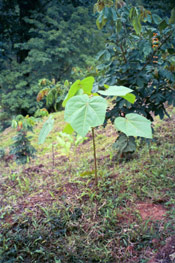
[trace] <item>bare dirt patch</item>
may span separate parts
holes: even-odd
[[[140,202],[136,204],[136,208],[139,212],[143,220],[147,220],[150,219],[154,221],[158,220],[162,220],[165,216],[166,212],[166,209],[160,204],[144,203],[146,202]]]

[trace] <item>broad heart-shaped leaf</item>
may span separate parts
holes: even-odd
[[[117,117],[114,122],[115,128],[124,133],[128,136],[138,136],[151,139],[152,138],[152,134],[151,123],[149,120],[142,116],[135,113],[130,113],[125,116],[125,118],[121,117]]]
[[[92,97],[90,98],[85,94],[83,95],[75,96],[68,101],[65,108],[65,113],[64,117],[66,122],[70,123],[72,127],[77,133],[83,137],[85,137],[91,127],[95,127],[100,125],[103,124],[105,117],[107,106],[107,101],[103,98],[99,96]]]
[[[111,96],[126,96],[127,94],[132,92],[133,90],[124,86],[110,86],[107,90],[103,91],[98,91],[98,93],[102,94],[100,95]]]
[[[95,80],[94,77],[90,77],[92,76],[88,77],[82,80],[78,80],[74,82],[70,88],[68,93],[65,98],[65,99],[62,104],[63,107],[65,107],[68,100],[75,95],[80,95],[78,94],[79,90],[81,90],[80,92],[80,94],[82,90],[83,91],[85,95],[86,94],[90,95],[91,93],[91,89],[92,91],[93,84]]]
[[[45,140],[48,135],[52,129],[53,128],[54,120],[51,115],[49,118],[44,124],[41,130],[39,135],[38,142],[40,144],[44,143]]]

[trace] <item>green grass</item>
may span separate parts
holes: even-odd
[[[38,124],[33,135],[32,143],[37,149],[37,158],[25,166],[19,166],[11,162],[1,162],[0,171],[0,263],[17,262],[46,263],[121,263],[146,263],[164,242],[167,237],[175,234],[174,208],[175,204],[175,160],[174,156],[175,144],[175,121],[174,112],[170,110],[171,120],[161,121],[157,119],[155,123],[155,142],[151,143],[150,147],[137,141],[137,152],[127,161],[120,159],[112,150],[112,144],[116,138],[116,133],[112,126],[108,125],[105,129],[101,127],[96,130],[96,137],[99,181],[97,189],[95,186],[94,175],[87,172],[93,170],[93,147],[90,133],[86,142],[76,148],[72,146],[70,156],[63,156],[59,148],[55,148],[55,166],[52,165],[52,149],[50,145],[56,142],[57,133],[64,127],[63,112],[54,114],[55,122],[54,129],[43,145],[37,145],[37,138],[43,123]],[[11,128],[1,134],[2,146],[8,150],[14,132]],[[151,207],[154,218],[149,218],[149,212],[143,219],[143,212],[140,208],[142,204]],[[165,212],[156,219],[156,211]]]

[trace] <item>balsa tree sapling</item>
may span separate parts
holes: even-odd
[[[90,130],[92,131],[93,143],[94,156],[95,176],[95,184],[98,185],[97,168],[96,152],[95,139],[94,128],[103,124],[104,122],[108,103],[106,99],[96,93],[92,93],[92,90],[94,81],[94,77],[88,77],[81,81],[79,80],[74,83],[71,87],[64,101],[63,102],[63,106],[65,106],[65,113],[64,117],[67,124],[68,122],[67,131],[74,129],[80,136],[85,137]],[[138,136],[151,139],[152,135],[151,122],[144,117],[135,113],[131,113],[123,117],[117,117],[115,120],[114,125],[116,129],[124,133],[128,136]],[[123,98],[131,103],[134,103],[135,97],[131,92],[133,90],[123,86],[106,86],[107,90],[103,91],[98,91],[98,93],[104,96],[118,96]]]

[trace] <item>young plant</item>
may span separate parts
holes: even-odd
[[[29,131],[33,131],[33,126],[35,125],[36,121],[37,120],[33,117],[28,117],[30,116],[23,117],[22,115],[18,115],[15,120],[12,121],[12,127],[17,129],[17,134],[14,138],[13,136],[14,143],[10,146],[10,154],[11,154],[15,157],[15,161],[20,164],[25,164],[30,161],[30,159],[35,157],[36,149],[31,145],[30,140],[32,138],[31,136],[27,136],[27,132]]]
[[[94,79],[93,77],[89,77],[81,81],[79,80],[72,85],[62,105],[65,106],[65,113],[64,117],[66,122],[69,123],[66,130],[73,129],[80,135],[84,138],[91,129],[93,140],[94,159],[95,173],[95,184],[98,184],[97,170],[96,155],[95,136],[94,132],[94,128],[104,123],[107,108],[108,104],[106,99],[96,93],[91,92],[93,87]],[[144,117],[135,113],[130,113],[123,117],[117,117],[114,122],[114,125],[116,129],[126,134],[126,136],[138,136],[146,138],[152,138],[151,122]],[[132,93],[131,95],[132,89],[122,86],[105,86],[107,89],[104,91],[98,91],[98,93],[104,96],[118,96],[123,98],[131,103],[134,103],[135,97]]]
[[[85,140],[88,138],[83,138],[82,136],[78,135],[74,137],[74,136],[65,132],[59,132],[57,138],[57,143],[52,143],[51,148],[52,146],[52,151],[53,167],[55,164],[54,165],[55,154],[54,149],[59,146],[59,148],[62,154],[65,155],[69,156],[71,151],[71,147],[74,146],[75,148]],[[43,144],[45,142],[46,138],[50,132],[53,128],[54,120],[51,115],[50,115],[49,119],[45,122],[40,132],[39,137],[39,141],[38,139],[39,144]]]
[[[71,147],[75,147],[75,150],[85,139],[86,141],[87,137],[83,137],[79,135],[73,136],[75,135],[68,134],[64,132],[59,132],[59,135],[58,133],[57,139],[58,143],[56,145],[60,146],[61,147],[60,149],[62,153],[69,156],[69,155],[71,151]]]
[[[132,89],[122,86],[111,86],[105,85],[106,91],[98,91],[99,94],[92,92],[94,81],[94,77],[87,77],[86,79],[80,80],[75,81],[72,85],[62,104],[65,108],[64,120],[68,123],[63,132],[70,134],[75,130],[78,134],[84,138],[91,129],[93,140],[94,161],[95,171],[95,184],[98,185],[97,168],[96,150],[95,139],[95,135],[94,128],[104,124],[108,103],[106,99],[99,95],[100,94],[104,96],[111,97],[121,97],[130,103],[134,103],[135,99],[135,95],[132,94]],[[114,122],[115,128],[128,136],[138,136],[151,139],[152,135],[151,122],[144,117],[135,113],[130,113],[123,117],[117,117]],[[54,121],[51,115],[44,125],[40,133],[39,138],[39,144],[43,143],[51,130],[52,130]]]

